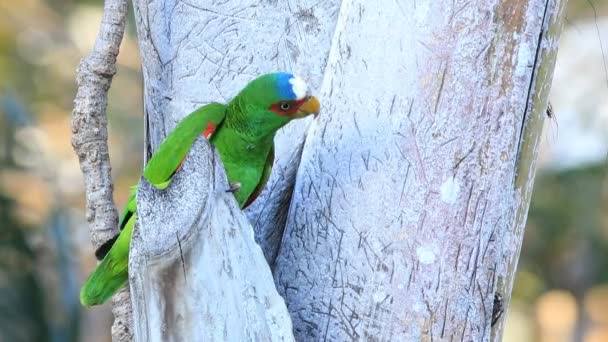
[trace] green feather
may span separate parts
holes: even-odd
[[[89,306],[101,304],[106,301],[128,281],[128,254],[130,242],[136,215],[132,215],[126,223],[118,238],[109,252],[86,281],[80,291],[80,300],[83,306]]]

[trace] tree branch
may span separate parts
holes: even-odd
[[[113,186],[107,141],[108,139],[106,110],[107,104],[107,94],[116,70],[116,59],[123,36],[127,11],[127,0],[106,0],[102,19],[94,47],[90,55],[83,59],[78,67],[77,80],[78,87],[74,103],[74,109],[72,115],[72,145],[78,156],[85,183],[86,205],[86,217],[90,227],[91,240],[95,248],[117,234],[117,214],[113,200]],[[123,290],[114,300],[115,325],[113,329],[113,341],[131,341],[130,322],[130,300]]]

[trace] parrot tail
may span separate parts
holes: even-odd
[[[112,295],[125,285],[128,279],[128,255],[130,242],[135,219],[135,215],[133,215],[126,224],[124,228],[119,235],[112,247],[94,271],[85,282],[80,291],[80,301],[83,306],[92,306],[102,304],[112,297]]]
[[[97,260],[101,261],[108,253],[111,248],[119,237],[119,234],[118,234],[105,242],[95,251],[95,255],[97,259]]]

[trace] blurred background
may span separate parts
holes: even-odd
[[[78,163],[70,142],[70,120],[75,88],[75,70],[81,57],[89,53],[96,35],[102,11],[100,0],[0,0],[0,341],[110,341],[111,312],[108,305],[82,311],[77,300],[80,285],[95,263],[84,216],[83,182]],[[556,119],[546,121],[542,150],[526,233],[504,339],[508,342],[545,341],[608,341],[608,86],[608,75],[605,68],[608,51],[608,0],[569,0],[565,29],[562,35],[551,96]],[[140,63],[131,8],[130,17],[118,60],[118,69],[109,94],[109,138],[116,203],[120,209],[125,203],[129,185],[137,180],[142,162],[143,126]]]

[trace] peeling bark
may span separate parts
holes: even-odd
[[[113,77],[116,72],[116,59],[123,36],[127,11],[127,0],[106,0],[102,20],[93,50],[79,65],[77,76],[78,87],[74,102],[74,109],[72,115],[72,145],[78,157],[84,178],[87,208],[86,217],[90,227],[91,240],[95,248],[112,237],[118,232],[117,225],[118,218],[113,199],[113,187],[107,140],[108,140],[106,108],[107,104],[107,95]],[[116,320],[112,333],[114,341],[131,341],[130,322],[130,302],[127,296],[119,296],[114,300],[113,311]]]
[[[129,269],[133,303],[136,341],[293,341],[291,321],[284,302],[275,289],[272,274],[261,250],[254,240],[252,228],[231,194],[227,192],[228,186],[223,168],[218,155],[213,153],[209,144],[202,137],[197,140],[183,166],[166,190],[158,190],[142,179],[138,195],[138,223],[132,239]]]
[[[491,320],[494,295],[498,290],[508,302],[534,177],[538,135],[540,131],[557,47],[560,1],[535,0],[403,2],[381,0],[373,5],[361,0],[343,0],[322,89],[322,116],[313,123],[304,148],[283,241],[275,267],[275,280],[291,311],[296,340],[370,340],[379,341],[450,340],[491,340]],[[499,329],[493,338],[499,340],[502,334]]]

